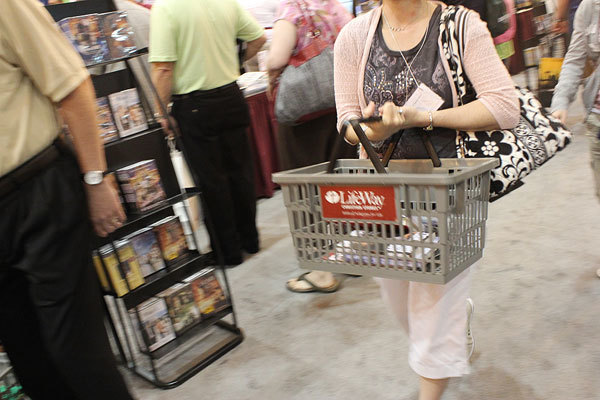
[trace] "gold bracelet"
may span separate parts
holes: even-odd
[[[423,128],[426,131],[432,131],[433,129],[433,116],[432,111],[427,111],[428,113],[429,121],[429,125]]]

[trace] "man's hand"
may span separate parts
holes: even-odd
[[[550,114],[554,117],[558,119],[564,124],[566,123],[566,121],[568,114],[567,110],[557,110]]]
[[[126,217],[116,192],[107,180],[97,185],[90,185],[84,184],[86,189],[90,215],[91,222],[96,233],[101,237],[105,237],[110,233],[121,227],[126,220]]]
[[[568,33],[569,29],[569,21],[567,20],[555,20],[553,25],[552,28],[552,32],[555,33],[561,34]]]
[[[171,116],[169,116],[168,119],[163,117],[159,117],[158,120],[163,130],[164,134],[170,138],[172,138],[175,136],[177,129],[178,131],[178,126],[176,120]],[[175,129],[175,131],[172,130]],[[173,129],[170,128],[172,127]]]

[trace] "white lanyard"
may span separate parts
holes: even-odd
[[[413,58],[410,63],[408,63],[402,51],[399,52],[408,69],[416,85],[419,86],[419,82],[416,78],[414,74],[412,69],[412,65],[420,53],[427,39],[429,27],[429,23],[428,21],[425,34],[420,46],[417,52]],[[397,47],[397,48],[401,48],[388,21],[384,13],[382,13],[383,18],[388,28]],[[408,88],[408,77],[406,77],[406,82],[405,103],[406,101],[407,94]]]

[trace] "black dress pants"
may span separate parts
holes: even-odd
[[[256,225],[256,200],[254,182],[254,167],[247,132],[250,121],[248,107],[240,89],[235,82],[222,87],[206,91],[199,91],[175,98],[172,113],[180,128],[187,157],[203,191],[207,213],[216,231],[216,237],[211,237],[211,243],[214,250],[218,244],[222,251],[227,264],[238,264],[242,262],[242,249],[252,253],[258,251],[259,241]]]
[[[101,298],[91,259],[91,229],[88,219],[87,204],[78,166],[73,155],[63,151],[57,160],[18,189],[0,199],[1,216],[0,221],[0,340],[4,346],[24,390],[33,400],[44,399],[68,400],[73,399],[126,400],[132,399],[118,370],[111,350],[103,321]]]

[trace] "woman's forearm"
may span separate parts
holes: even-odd
[[[462,106],[436,111],[432,113],[434,127],[440,127],[454,129],[464,131],[478,131],[496,129],[500,128],[498,123],[492,114],[484,104],[479,99]],[[425,113],[428,122],[428,115]]]
[[[432,121],[430,120],[428,111],[419,111],[411,107],[398,107],[387,103],[383,108],[382,121],[368,124],[365,131],[367,137],[373,141],[385,140],[394,133],[403,129],[428,127],[431,121],[434,128],[445,128],[466,131],[476,131],[496,129],[500,127],[494,116],[481,101],[476,100],[465,105],[431,112]],[[359,140],[352,127],[348,125],[345,137],[350,144],[357,144]],[[372,115],[374,111],[374,106],[369,104],[363,116],[367,117]],[[399,109],[403,110],[402,114],[398,114]]]

